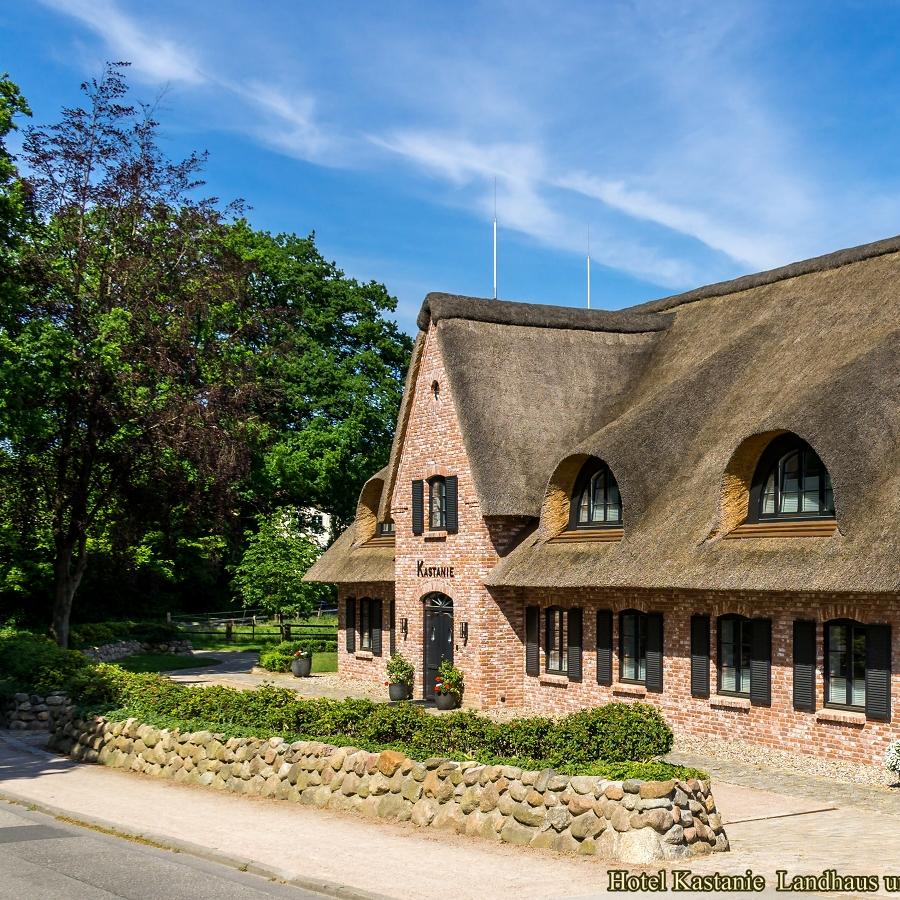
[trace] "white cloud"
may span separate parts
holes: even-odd
[[[194,85],[202,84],[208,80],[198,66],[194,52],[164,36],[151,34],[122,13],[115,3],[105,0],[41,0],[45,5],[76,19],[100,36],[119,59],[129,61],[139,76],[152,82],[177,82]]]

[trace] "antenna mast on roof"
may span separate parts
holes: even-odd
[[[591,309],[591,254],[590,231],[590,225],[588,225],[587,244],[587,257],[586,264],[587,286],[587,308]]]
[[[497,284],[497,201],[496,197],[497,193],[497,182],[495,175],[494,180],[494,192],[493,196],[494,202],[493,229],[493,300],[498,299]]]

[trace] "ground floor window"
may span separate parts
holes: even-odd
[[[567,674],[568,670],[568,612],[558,607],[552,607],[546,610],[546,669],[548,673]]]
[[[825,624],[826,704],[834,706],[864,709],[866,705],[867,626],[851,621],[836,621]]]
[[[745,617],[736,615],[726,615],[718,619],[718,691],[725,694],[750,695],[750,682],[752,642],[752,627],[751,620]]]
[[[631,610],[620,613],[620,680],[624,682],[645,683],[646,679],[647,637],[647,615],[638,611]]]
[[[373,601],[369,598],[362,598],[359,602],[359,627],[360,649],[365,650],[372,650],[372,609]]]

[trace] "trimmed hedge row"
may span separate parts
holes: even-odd
[[[655,780],[704,776],[700,773],[656,761],[671,749],[673,734],[657,709],[651,705],[614,703],[556,718],[530,717],[498,722],[468,710],[434,716],[415,704],[381,704],[366,700],[298,699],[294,691],[268,686],[249,692],[220,686],[189,687],[155,674],[130,673],[113,664],[93,663],[77,651],[61,650],[49,639],[27,633],[0,631],[0,686],[42,693],[63,689],[84,711],[119,718],[133,717],[151,725],[190,731],[209,730],[231,736],[281,736],[288,740],[317,740],[369,750],[398,749],[413,758],[446,757],[516,765],[530,769],[553,768],[564,774],[590,774],[618,780],[631,777]]]
[[[112,622],[79,624],[72,627],[70,633],[70,644],[77,648],[98,646],[119,641],[131,640],[154,644],[162,644],[185,638],[176,625],[165,623],[155,623],[128,621],[116,621]]]

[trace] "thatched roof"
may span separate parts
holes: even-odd
[[[563,308],[430,294],[418,318],[421,329],[435,328],[484,515],[541,519],[541,526],[500,562],[488,578],[489,584],[537,587],[608,585],[718,589],[900,591],[900,249],[899,237],[614,312]],[[757,435],[791,430],[809,442],[823,459],[833,478],[839,532],[829,537],[724,539],[731,511],[725,508],[725,477]],[[624,500],[624,538],[616,543],[552,542],[554,489],[578,461],[591,454],[607,461],[618,479]],[[342,537],[314,569],[323,580],[351,582],[352,555],[363,551]],[[421,356],[421,334],[407,383],[407,395],[382,493],[381,518],[386,515],[409,410],[408,397]]]
[[[362,488],[355,521],[338,537],[306,573],[303,581],[333,583],[394,582],[394,546],[392,541],[372,540],[376,537],[377,513],[389,467],[385,467],[370,478]]]
[[[619,543],[547,543],[547,532],[523,542],[489,575],[488,583],[525,586],[606,585],[724,589],[900,591],[900,238],[870,245],[638,307],[645,312],[669,310],[675,319],[617,415],[579,445],[560,450],[559,459],[579,451],[608,461],[619,482],[624,501],[625,535]],[[750,436],[783,430],[797,433],[817,450],[833,478],[838,532],[827,538],[762,538],[724,541],[720,525],[724,473],[736,451]]]

